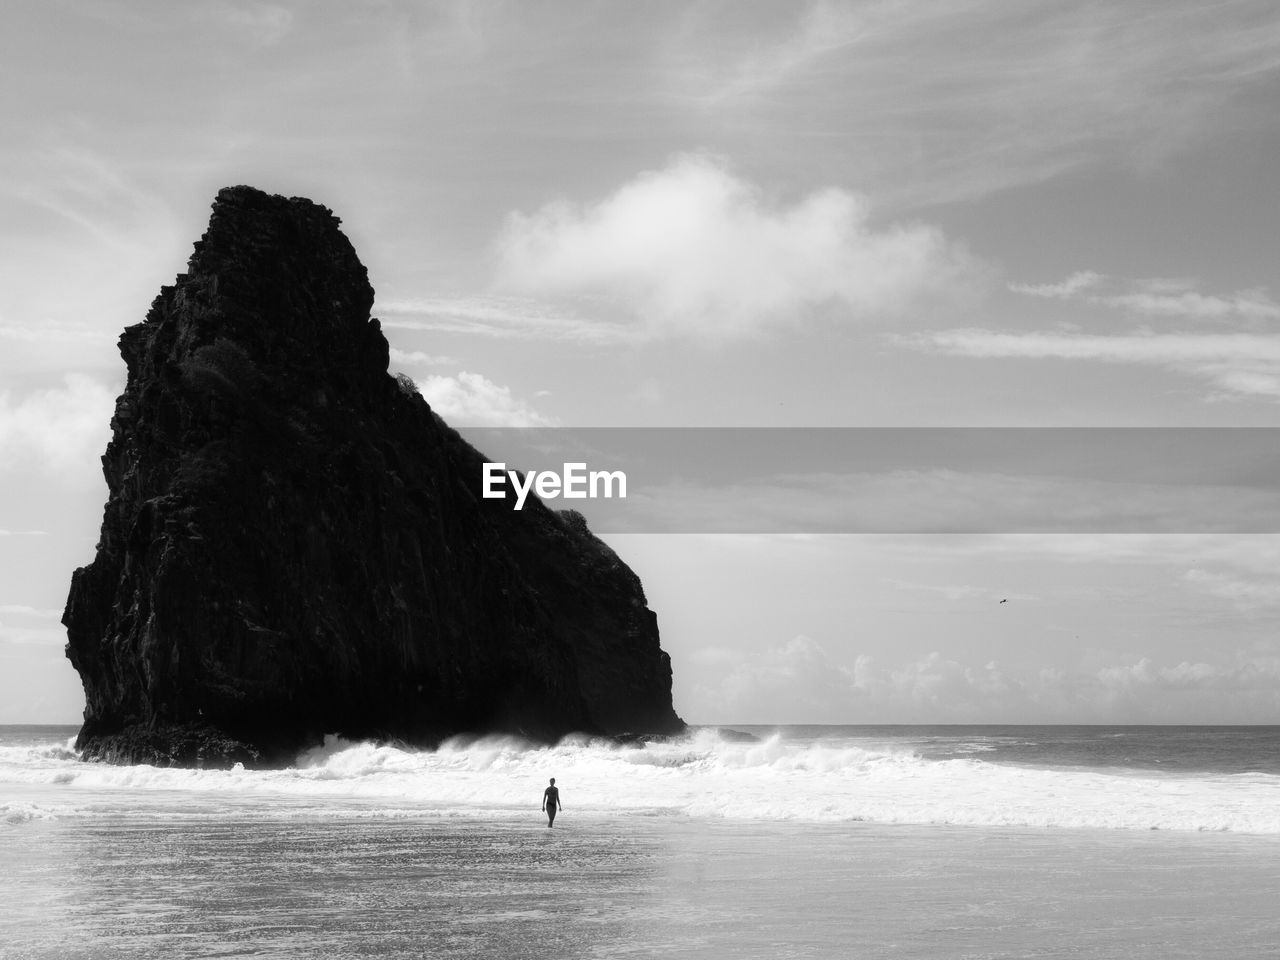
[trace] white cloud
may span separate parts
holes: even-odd
[[[1097,671],[1085,688],[1086,693],[1102,710],[1133,720],[1165,720],[1179,715],[1231,722],[1273,721],[1280,704],[1280,662],[1273,659],[1254,659],[1235,664],[1213,665],[1201,662],[1182,661],[1171,666],[1159,667],[1147,656],[1133,663],[1105,667]]]
[[[570,311],[550,311],[546,305],[531,300],[509,297],[422,297],[378,301],[374,311],[382,317],[381,324],[387,328],[513,338],[568,340],[603,343],[635,340],[635,331],[614,323],[582,317]]]
[[[740,98],[751,99],[766,95],[793,80],[815,62],[853,45],[874,19],[824,2],[801,7],[795,31],[772,44],[757,43],[742,58],[709,75],[712,85],[698,98],[710,107]]]
[[[1009,289],[1015,292],[1036,297],[1058,299],[1070,299],[1081,291],[1097,285],[1103,280],[1104,276],[1093,271],[1078,271],[1059,283],[1033,285],[1029,284],[1009,283]]]
[[[868,686],[874,685],[883,699],[906,701],[914,706],[945,711],[944,715],[978,720],[991,710],[1005,711],[1015,702],[1020,706],[1024,699],[1019,684],[1007,678],[994,661],[980,666],[965,666],[934,651],[921,658],[867,680]]]
[[[945,599],[951,601],[964,601],[971,600],[998,603],[1005,600],[1024,601],[1038,600],[1037,596],[995,589],[990,587],[967,584],[929,584],[882,577],[882,582],[901,589],[939,594]]]
[[[1272,398],[1280,398],[1280,369],[1269,367],[1262,369],[1234,369],[1217,365],[1203,365],[1195,371],[1211,379],[1228,399],[1234,396],[1254,396]]]
[[[52,321],[42,323],[25,325],[9,323],[0,323],[0,338],[24,342],[41,344],[56,341],[95,341],[106,342],[115,340],[119,334],[84,327],[79,325],[63,324]]]
[[[723,720],[749,717],[751,722],[837,723],[846,722],[854,708],[857,680],[855,672],[833,662],[821,644],[805,636],[798,636],[784,644],[754,656],[738,654],[732,668],[715,687],[698,688],[699,712]]]
[[[742,129],[778,130],[796,150],[843,135],[845,163],[880,196],[887,189],[917,203],[969,198],[1119,158],[1142,168],[1239,125],[1271,128],[1274,118],[1264,105],[1280,64],[1280,24],[1266,1],[1232,3],[1228,9],[1187,0],[1166,0],[1154,17],[1127,4],[1032,3],[968,0],[940,4],[923,0],[852,4],[817,1],[777,6],[767,36],[734,28],[716,5],[692,5],[669,49],[668,93],[718,122],[729,116]]]
[[[7,391],[0,394],[0,469],[25,467],[34,462],[55,476],[75,481],[96,480],[99,475],[97,463],[110,437],[110,422],[117,392],[86,376],[70,373],[64,379],[65,387],[39,391],[15,402]]]
[[[686,473],[672,479],[654,476],[631,496],[616,521],[633,531],[784,532],[854,533],[881,532],[928,532],[1077,531],[1124,532],[1252,531],[1280,529],[1280,494],[1266,487],[1204,481],[1180,483],[1154,473],[1132,479],[1062,472],[1062,466],[1030,460],[1001,474],[975,466],[957,469],[884,469],[879,472],[820,472],[699,480]]]
[[[157,191],[157,179],[140,174],[133,164],[85,149],[54,146],[39,136],[26,149],[5,155],[5,174],[0,180],[0,217],[6,220],[0,235],[0,341],[0,382],[42,371],[117,369],[120,359],[113,346],[123,326],[140,320],[161,282],[170,282],[192,237]]]
[[[1280,336],[1245,334],[1202,335],[1180,334],[1119,335],[1115,336],[1001,332],[977,328],[962,328],[894,338],[903,345],[961,356],[980,358],[1049,358],[1097,360],[1127,363],[1144,363],[1161,365],[1217,362],[1280,361]]]
[[[851,666],[830,655],[820,642],[799,635],[786,643],[757,654],[715,658],[703,665],[709,674],[721,673],[719,682],[701,684],[696,691],[698,713],[719,722],[798,723],[904,722],[909,723],[986,722],[1255,722],[1273,719],[1280,704],[1280,660],[1255,658],[1220,664],[1183,660],[1161,667],[1150,656],[1089,670],[1074,670],[1051,666],[1012,671],[993,661],[968,663],[935,651],[892,665],[883,665],[864,655],[853,656]]]
[[[1264,290],[1248,290],[1225,296],[1206,295],[1191,290],[1173,294],[1165,293],[1139,292],[1094,298],[1092,302],[1148,316],[1185,318],[1201,320],[1225,320],[1235,318],[1246,320],[1261,321],[1280,319],[1280,304],[1275,303]]]
[[[1104,275],[1088,270],[1074,273],[1061,282],[1045,284],[1008,283],[1010,291],[1033,297],[1077,301],[1146,316],[1220,321],[1234,319],[1246,321],[1264,321],[1280,319],[1280,307],[1264,289],[1256,288],[1223,295],[1204,294],[1194,289],[1194,282],[1184,278],[1155,278],[1126,282],[1127,290],[1103,294],[1093,292],[1108,279]]]
[[[860,318],[901,314],[930,294],[961,295],[984,271],[933,227],[919,224],[872,227],[866,198],[835,188],[817,191],[789,206],[771,202],[756,187],[732,174],[723,164],[702,156],[682,156],[663,169],[644,173],[599,202],[582,208],[560,200],[530,215],[512,214],[499,243],[500,283],[512,291],[542,297],[595,298],[633,315],[647,336],[683,335],[719,339],[756,335],[773,325],[794,323],[816,308],[833,304]]]
[[[412,366],[457,366],[460,362],[452,356],[430,354],[420,351],[405,351],[392,347],[390,351],[390,360],[394,363]]]
[[[13,615],[44,619],[54,619],[61,616],[61,611],[36,608],[28,605],[0,604],[0,615]]]
[[[434,410],[452,426],[519,427],[553,426],[555,422],[540,414],[526,402],[513,396],[509,387],[498,385],[481,375],[463,371],[455,377],[434,375],[417,382],[419,390]]]
[[[0,645],[7,644],[26,646],[42,646],[60,649],[66,644],[67,636],[66,630],[61,626],[21,627],[13,627],[0,623]]]
[[[1022,684],[1006,676],[997,663],[968,666],[934,652],[895,666],[884,668],[867,655],[857,655],[849,665],[830,655],[823,644],[802,634],[781,645],[753,655],[736,654],[730,659],[717,657],[702,665],[711,673],[722,673],[718,682],[701,684],[697,689],[698,713],[721,721],[767,723],[936,722],[963,720],[994,722],[1014,715],[1013,707],[1022,711],[1027,701]]]
[[[1149,334],[1112,336],[1056,333],[1017,333],[974,328],[960,328],[892,338],[898,345],[919,350],[972,358],[1004,358],[1081,360],[1160,367],[1207,381],[1216,391],[1212,398],[1251,396],[1280,400],[1280,336],[1242,333],[1222,334]]]
[[[1280,562],[1280,534],[1160,534],[1065,533],[1061,534],[1001,534],[946,536],[906,536],[878,537],[873,540],[878,551],[903,551],[916,556],[921,549],[950,556],[1009,558],[1015,560],[1049,560],[1092,565],[1105,563],[1174,565],[1190,568],[1210,563],[1272,577]]]
[[[1236,570],[1227,572],[1209,570],[1197,567],[1189,570],[1184,574],[1184,581],[1193,587],[1228,601],[1238,609],[1246,611],[1280,607],[1280,584],[1271,576],[1260,576]]]

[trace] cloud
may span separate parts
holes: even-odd
[[[500,285],[523,295],[586,298],[621,309],[637,320],[642,335],[728,339],[761,334],[772,327],[791,324],[830,304],[860,319],[900,315],[932,294],[963,295],[984,271],[936,228],[921,224],[872,227],[866,198],[834,187],[815,192],[790,205],[777,204],[714,159],[681,155],[661,170],[644,173],[597,203],[580,207],[559,200],[530,215],[512,214],[498,243]]]
[[[1125,478],[1123,468],[1113,477],[1061,472],[1061,466],[1029,460],[1002,473],[984,469],[888,469],[878,472],[818,472],[756,476],[746,475],[740,480],[698,479],[686,474],[669,480],[648,463],[628,500],[596,518],[602,529],[637,532],[983,533],[1016,532],[1247,532],[1280,530],[1280,495],[1269,487],[1233,484],[1227,476],[1185,482],[1154,474]]]
[[[913,335],[904,335],[894,338],[902,345],[960,356],[980,358],[1041,358],[1082,359],[1129,363],[1144,363],[1161,365],[1214,362],[1280,361],[1280,336],[1241,334],[1202,335],[1194,334],[1164,334],[1107,336],[1048,333],[1013,333],[974,328],[963,328]]]
[[[750,717],[752,722],[835,723],[847,722],[852,710],[851,700],[856,696],[857,677],[855,672],[832,661],[821,644],[805,636],[798,636],[783,644],[756,655],[735,655],[736,663],[715,687],[698,687],[697,694],[701,713],[725,720]]]
[[[61,617],[62,611],[36,608],[28,605],[0,604],[0,615],[14,615],[42,619],[55,619]]]
[[[716,656],[699,665],[724,674],[717,682],[705,683],[696,688],[699,714],[730,722],[776,723],[804,723],[989,721],[993,717],[1011,716],[1011,708],[1022,709],[1027,701],[1022,684],[1006,676],[997,664],[965,665],[935,652],[891,667],[883,667],[867,655],[858,655],[848,664],[830,655],[822,643],[801,634],[783,644],[755,654],[735,653],[732,658]]]
[[[392,347],[390,351],[390,360],[394,363],[413,366],[457,366],[460,362],[452,356],[429,354],[421,351],[405,351]]]
[[[0,338],[36,344],[55,342],[98,341],[104,343],[117,340],[118,334],[88,328],[80,326],[49,321],[49,322],[24,325],[9,323],[0,323]]]
[[[97,463],[110,437],[110,422],[117,392],[91,378],[74,373],[64,377],[64,387],[38,391],[15,403],[8,392],[0,393],[0,469],[26,468],[33,461],[53,476],[73,479],[97,479]]]
[[[1224,572],[1208,570],[1196,567],[1184,573],[1184,581],[1194,588],[1226,600],[1238,609],[1246,611],[1280,608],[1280,584],[1271,577],[1245,574],[1238,571]]]
[[[904,590],[938,594],[948,601],[976,600],[997,603],[1004,600],[1033,601],[1039,598],[1033,595],[994,589],[989,587],[965,584],[929,584],[882,577],[882,582]]]
[[[994,661],[978,666],[967,666],[933,651],[922,658],[873,676],[864,669],[864,686],[875,689],[881,699],[905,701],[916,707],[945,710],[948,715],[978,720],[994,708],[1003,712],[1015,703],[1020,707],[1025,699],[1021,684],[1006,677]]]
[[[793,149],[824,145],[844,132],[844,163],[879,195],[897,194],[914,203],[967,199],[1116,159],[1141,169],[1240,125],[1274,129],[1274,116],[1264,106],[1280,65],[1280,24],[1266,0],[1232,2],[1226,8],[1183,0],[1167,0],[1156,17],[1129,5],[965,0],[943,4],[920,0],[851,4],[824,2],[784,5],[768,24],[768,36],[729,24],[716,4],[689,10],[684,28],[669,47],[668,96],[721,123],[775,132]]]
[[[512,396],[510,388],[496,384],[481,375],[463,371],[455,377],[434,375],[417,382],[419,390],[434,410],[452,426],[517,427],[554,426],[554,421],[540,414],[524,401]]]
[[[544,304],[532,300],[510,297],[421,297],[378,301],[375,310],[382,318],[382,325],[387,328],[512,338],[543,339],[611,343],[636,339],[635,331],[611,322],[583,317],[566,310],[552,311]]]
[[[1190,568],[1211,564],[1273,577],[1280,562],[1280,534],[1160,533],[1093,533],[1029,534],[1004,534],[944,536],[883,536],[872,539],[878,551],[903,551],[914,557],[922,550],[947,556],[1004,558],[1018,562],[1024,560],[1049,560],[1092,565],[1103,563],[1173,565]]]
[[[1061,299],[1068,299],[1083,290],[1095,286],[1104,279],[1103,275],[1087,270],[1074,273],[1060,283],[1034,285],[1014,283],[1007,284],[1010,290],[1026,295],[1044,298]]]
[[[1255,397],[1280,400],[1280,336],[1242,333],[1220,334],[1146,334],[1113,336],[1038,332],[1022,333],[973,328],[962,328],[891,337],[893,343],[912,349],[971,358],[1080,360],[1159,367],[1208,381],[1215,391],[1210,398]]]
[[[157,190],[162,178],[150,177],[122,159],[79,148],[47,146],[47,138],[37,138],[30,149],[6,155],[5,177],[0,178],[0,216],[8,228],[0,232],[0,341],[0,375],[29,376],[33,370],[52,371],[116,368],[120,360],[113,345],[124,325],[140,320],[161,282],[173,282],[175,255],[190,247],[190,233]]]
[[[1264,367],[1260,365],[1254,369],[1236,369],[1219,365],[1207,364],[1190,371],[1208,378],[1223,392],[1218,395],[1213,395],[1212,399],[1228,399],[1239,396],[1253,396],[1267,398],[1280,398],[1280,369],[1268,365]]]
[[[60,649],[65,646],[67,638],[66,630],[63,626],[13,627],[6,624],[0,624],[0,645],[9,644],[23,646],[48,647]]]
[[[793,81],[816,62],[855,45],[869,18],[855,14],[850,10],[825,3],[814,3],[800,8],[800,15],[794,30],[771,43],[758,43],[742,56],[709,75],[710,84],[701,91],[700,101],[709,106],[720,105],[729,101],[766,96]]]
[[[1087,270],[1074,273],[1059,283],[1039,284],[1008,283],[1008,290],[1032,297],[1077,301],[1150,317],[1181,318],[1205,321],[1222,321],[1234,319],[1257,322],[1280,319],[1280,305],[1273,300],[1265,289],[1256,288],[1223,295],[1204,294],[1194,289],[1195,284],[1187,279],[1155,278],[1128,282],[1126,291],[1103,294],[1093,293],[1107,278],[1101,274]]]
[[[1224,320],[1234,318],[1256,321],[1280,319],[1280,304],[1275,303],[1264,290],[1249,290],[1226,296],[1207,295],[1192,291],[1170,294],[1139,292],[1094,298],[1092,302],[1148,316],[1165,317],[1178,317],[1202,320]]]
[[[1084,688],[1101,709],[1126,718],[1161,720],[1178,715],[1237,722],[1255,722],[1273,719],[1275,710],[1280,707],[1280,662],[1273,659],[1253,659],[1238,664],[1214,665],[1201,662],[1181,661],[1171,666],[1160,667],[1144,656],[1134,663],[1105,667],[1097,671]]]
[[[1257,722],[1273,718],[1280,705],[1280,659],[1258,658],[1219,664],[1183,660],[1160,667],[1150,656],[1085,671],[1046,666],[1013,671],[994,661],[968,663],[936,650],[895,664],[880,664],[867,655],[854,656],[850,664],[830,655],[821,643],[803,635],[760,653],[710,658],[699,665],[710,675],[720,671],[720,679],[696,687],[697,712],[718,722],[779,723],[1124,722]]]

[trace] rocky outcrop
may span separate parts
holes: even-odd
[[[65,616],[68,656],[83,680],[87,704],[78,744],[86,757],[128,762],[277,764],[329,733],[429,745],[457,732],[511,731],[546,741],[567,733],[673,732],[684,727],[671,705],[671,669],[638,579],[576,514],[480,497],[483,456],[433,413],[416,391],[388,374],[388,344],[370,312],[374,297],[367,274],[329,209],[236,186],[219,192],[208,229],[175,285],[163,287],[143,323],[125,329],[119,345],[129,371],[103,464],[110,492],[95,561],[74,573]]]

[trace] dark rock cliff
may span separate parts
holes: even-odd
[[[175,285],[163,287],[143,323],[125,329],[119,345],[129,371],[103,464],[110,491],[95,560],[74,573],[65,616],[68,656],[82,678],[88,704],[78,744],[87,758],[156,763],[283,763],[327,733],[430,744],[456,732],[510,731],[545,740],[571,732],[674,732],[684,727],[671,708],[671,667],[637,576],[574,515],[530,501],[522,511],[479,496],[482,456],[388,373],[388,345],[375,318],[368,275],[329,209],[237,186],[219,192],[207,231]]]

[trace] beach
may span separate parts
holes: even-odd
[[[1248,769],[1265,760],[1275,730],[1110,730],[785,728],[753,741],[727,742],[708,730],[674,743],[625,748],[584,740],[544,748],[502,740],[469,740],[435,751],[335,742],[287,771],[194,771],[81,763],[66,741],[67,728],[9,728],[0,741],[0,836],[6,865],[0,880],[0,957],[11,960],[201,957],[672,957],[1137,958],[1265,956],[1280,939],[1274,903],[1280,884],[1280,834],[1265,817],[1279,782],[1275,774]],[[538,809],[544,769],[556,770],[565,805],[552,830]],[[1116,742],[1135,737],[1142,754],[1179,768],[1172,774],[1137,769]],[[1233,796],[1228,826],[1194,825]],[[1145,809],[1113,809],[1157,788],[1158,796]],[[1096,758],[1089,770],[1076,764],[1084,752]]]
[[[309,957],[599,957],[654,956],[709,958],[848,957],[928,957],[1234,958],[1263,955],[1280,937],[1274,906],[1280,871],[1280,838],[1023,828],[757,823],[565,813],[551,831],[535,807],[500,821],[434,813],[368,816],[354,806],[323,816],[291,816],[275,804],[236,806],[215,817],[174,795],[139,812],[32,822],[6,828],[0,953],[7,958]]]

